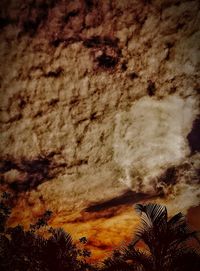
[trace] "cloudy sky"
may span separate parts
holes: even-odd
[[[14,196],[14,208],[10,221],[11,225],[21,223],[27,226],[37,220],[48,208],[54,212],[49,224],[58,227],[62,227],[71,233],[76,240],[85,235],[89,240],[88,245],[95,259],[100,258],[116,246],[131,238],[139,220],[134,211],[134,204],[140,202],[155,202],[166,205],[171,216],[180,211],[186,214],[192,226],[200,230],[199,195],[200,162],[199,75],[199,42],[200,38],[199,1],[164,0],[160,1],[123,0],[89,1],[80,0],[70,1],[47,1],[43,0],[29,1],[12,1],[1,1],[0,59],[2,64],[0,68],[1,89],[0,96],[0,159],[1,191],[9,190]]]

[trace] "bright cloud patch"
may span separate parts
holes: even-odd
[[[184,99],[175,95],[173,96],[169,96],[161,100],[153,99],[149,97],[145,97],[134,103],[130,110],[131,111],[118,113],[116,116],[116,124],[114,136],[114,157],[116,161],[124,171],[124,177],[122,181],[131,188],[137,191],[153,192],[154,189],[152,180],[159,175],[170,166],[178,164],[190,153],[190,151],[187,140],[187,135],[190,131],[197,112],[197,107],[194,99],[191,97]]]

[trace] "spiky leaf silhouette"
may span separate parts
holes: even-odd
[[[0,270],[3,271],[55,271],[83,271],[94,270],[92,266],[86,262],[85,258],[91,254],[85,249],[78,249],[74,243],[70,234],[59,228],[57,229],[49,228],[47,222],[51,215],[51,211],[46,211],[43,216],[39,218],[35,224],[31,225],[29,230],[25,230],[22,226],[19,225],[15,227],[9,228],[6,227],[6,222],[10,213],[10,209],[8,206],[7,197],[4,196],[0,202]],[[47,239],[39,234],[38,230],[42,227],[49,230]]]
[[[188,251],[185,253],[185,257],[192,253],[192,249],[187,247],[187,243],[188,239],[196,237],[196,232],[190,230],[187,224],[185,217],[180,212],[168,220],[168,216],[166,207],[156,204],[148,204],[146,205],[138,204],[134,207],[141,217],[141,225],[136,232],[136,239],[132,242],[135,244],[140,240],[142,240],[148,248],[147,255],[151,255],[152,260],[153,264],[153,270],[173,270],[170,269],[181,253],[181,251]],[[194,258],[197,259],[198,257]]]
[[[196,232],[190,230],[187,225],[185,217],[180,212],[168,220],[168,216],[166,207],[156,204],[148,204],[146,205],[138,204],[134,207],[141,218],[141,224],[138,228],[135,235],[136,236],[128,246],[123,246],[118,252],[118,256],[115,252],[104,264],[104,270],[117,270],[124,271],[122,270],[143,271],[184,271],[188,270],[193,271],[198,271],[197,265],[199,266],[200,257],[198,253],[187,245],[188,239],[196,237]],[[143,250],[137,249],[137,243],[140,241],[144,242],[145,247]],[[190,266],[190,269],[185,269],[186,266]]]

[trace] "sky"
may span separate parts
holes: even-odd
[[[170,1],[166,0],[142,1],[138,0],[88,1],[81,0],[69,1],[11,1],[1,1],[0,59],[3,64],[0,68],[1,89],[0,96],[0,165],[1,191],[9,190],[13,196],[13,211],[9,222],[11,226],[21,223],[26,227],[33,223],[47,210],[52,210],[53,214],[48,224],[55,227],[61,227],[70,232],[76,241],[84,235],[88,238],[88,247],[92,252],[92,260],[102,259],[115,247],[131,240],[139,223],[139,219],[134,210],[134,204],[151,202],[166,205],[170,217],[180,211],[186,215],[191,226],[199,230],[200,224],[199,200],[200,196],[200,152],[199,45],[200,36],[199,23],[199,1]]]

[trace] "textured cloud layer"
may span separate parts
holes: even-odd
[[[138,220],[130,206],[137,201],[147,200],[156,201],[167,205],[171,214],[177,211],[185,211],[199,203],[199,115],[199,43],[199,12],[200,8],[198,0],[149,0],[95,0],[91,1],[79,0],[70,1],[66,0],[54,1],[38,0],[32,1],[12,0],[0,2],[0,59],[2,64],[0,68],[0,123],[0,167],[1,189],[8,189],[15,194],[15,206],[10,223],[28,225],[33,222],[47,209],[51,209],[54,215],[50,223],[54,226],[61,226],[79,237],[86,235],[91,241],[90,245],[98,251],[108,250],[123,239],[129,238]]]
[[[195,97],[191,97],[184,99],[178,96],[172,95],[159,100],[148,97],[143,98],[133,104],[130,110],[126,112],[118,113],[116,117],[116,126],[114,136],[114,157],[116,162],[123,168],[125,177],[122,180],[126,185],[136,191],[153,192],[156,187],[153,181],[170,166],[179,164],[186,156],[190,154],[190,149],[187,140],[187,136],[191,129],[194,120],[198,112],[198,104],[195,99]]]

